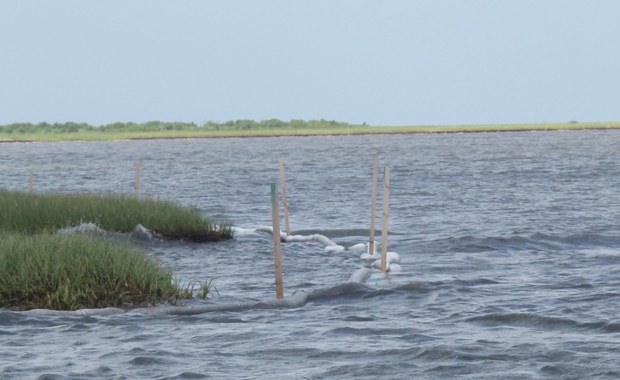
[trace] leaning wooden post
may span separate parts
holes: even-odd
[[[381,261],[381,269],[383,272],[387,272],[387,257],[388,235],[388,216],[390,181],[390,171],[389,167],[386,167],[384,173],[383,203],[382,222],[382,238]]]
[[[140,162],[136,162],[135,164],[134,171],[134,195],[137,199],[139,197],[140,189],[140,181],[141,167]]]
[[[282,191],[282,199],[285,221],[285,231],[287,238],[290,234],[290,230],[288,210],[288,204],[286,194],[285,173],[283,160],[281,158],[279,161],[280,174],[280,178]]]
[[[33,173],[31,170],[29,173],[29,180],[28,184],[29,192],[31,195],[33,192]]]
[[[276,296],[277,300],[283,298],[283,283],[281,259],[280,229],[278,199],[276,183],[272,183],[271,186],[272,219],[273,236],[274,256],[275,276]]]
[[[373,163],[372,181],[371,202],[371,214],[370,219],[369,238],[369,242],[368,251],[369,255],[374,255],[375,237],[375,230],[376,208],[377,187],[378,175],[377,160],[375,159]]]

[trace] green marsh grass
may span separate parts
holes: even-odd
[[[560,130],[607,129],[620,129],[620,122],[579,122],[527,124],[465,125],[392,126],[379,126],[359,125],[323,120],[292,120],[287,122],[272,119],[261,121],[241,120],[218,123],[208,122],[201,126],[193,123],[172,122],[120,123],[96,127],[85,124],[66,123],[62,124],[17,124],[0,126],[0,142],[27,141],[73,141],[140,139],[203,138],[295,136],[332,135],[389,134],[440,133],[533,131]]]
[[[44,233],[53,233],[59,229],[78,225],[82,223],[93,223],[105,230],[119,232],[130,232],[139,224],[166,238],[198,242],[213,241],[232,238],[232,228],[228,222],[214,222],[200,215],[197,209],[181,206],[171,201],[120,195],[58,194],[33,194],[0,189],[0,230],[19,232],[27,234]]]
[[[123,245],[98,238],[89,238],[81,236],[62,236],[43,234],[31,236],[0,231],[0,308],[26,310],[38,308],[60,310],[74,310],[82,308],[121,307],[135,307],[164,302],[174,303],[180,298],[191,298],[191,289],[180,290],[175,284],[171,272],[139,251],[135,250],[127,244]]]

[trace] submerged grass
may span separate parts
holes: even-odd
[[[81,308],[122,307],[132,307],[168,301],[173,303],[180,298],[191,298],[191,291],[181,290],[174,284],[171,272],[149,258],[143,253],[135,250],[129,246],[80,236],[62,236],[42,234],[31,236],[0,231],[0,307],[21,310],[39,308],[59,310],[75,310]]]
[[[213,241],[232,238],[232,229],[230,224],[226,222],[216,223],[201,216],[196,209],[181,206],[171,201],[132,197],[123,195],[53,194],[32,194],[0,189],[0,230],[4,230],[29,234],[55,231],[61,228],[75,226],[83,222],[95,223],[104,230],[123,232],[132,231],[136,225],[141,224],[164,237],[198,242]]]

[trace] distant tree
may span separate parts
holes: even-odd
[[[286,127],[287,124],[281,120],[273,118],[271,119],[264,120],[259,123],[259,126],[262,127],[272,129],[282,128]]]

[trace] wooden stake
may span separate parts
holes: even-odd
[[[278,199],[276,183],[272,183],[271,186],[272,219],[273,236],[274,256],[275,278],[276,294],[276,298],[279,299],[283,298],[283,283],[281,259],[280,229],[279,214]]]
[[[33,173],[31,170],[29,173],[29,180],[28,184],[29,192],[31,195],[33,192]]]
[[[140,162],[136,162],[135,164],[134,171],[135,171],[134,176],[134,194],[136,198],[139,198],[140,188],[140,182],[141,166]]]
[[[381,262],[381,269],[384,273],[387,272],[387,257],[388,235],[388,220],[389,212],[388,214],[389,201],[390,179],[390,170],[388,166],[384,170],[384,177],[383,200],[382,227],[382,239]]]
[[[370,219],[369,238],[369,242],[368,251],[369,255],[374,255],[375,235],[376,205],[378,175],[377,160],[375,159],[373,163],[372,181],[371,202],[371,214]]]
[[[280,174],[280,179],[282,191],[282,199],[285,221],[285,230],[286,236],[290,236],[290,230],[288,210],[288,204],[286,194],[285,173],[283,160],[281,159],[279,160]]]

